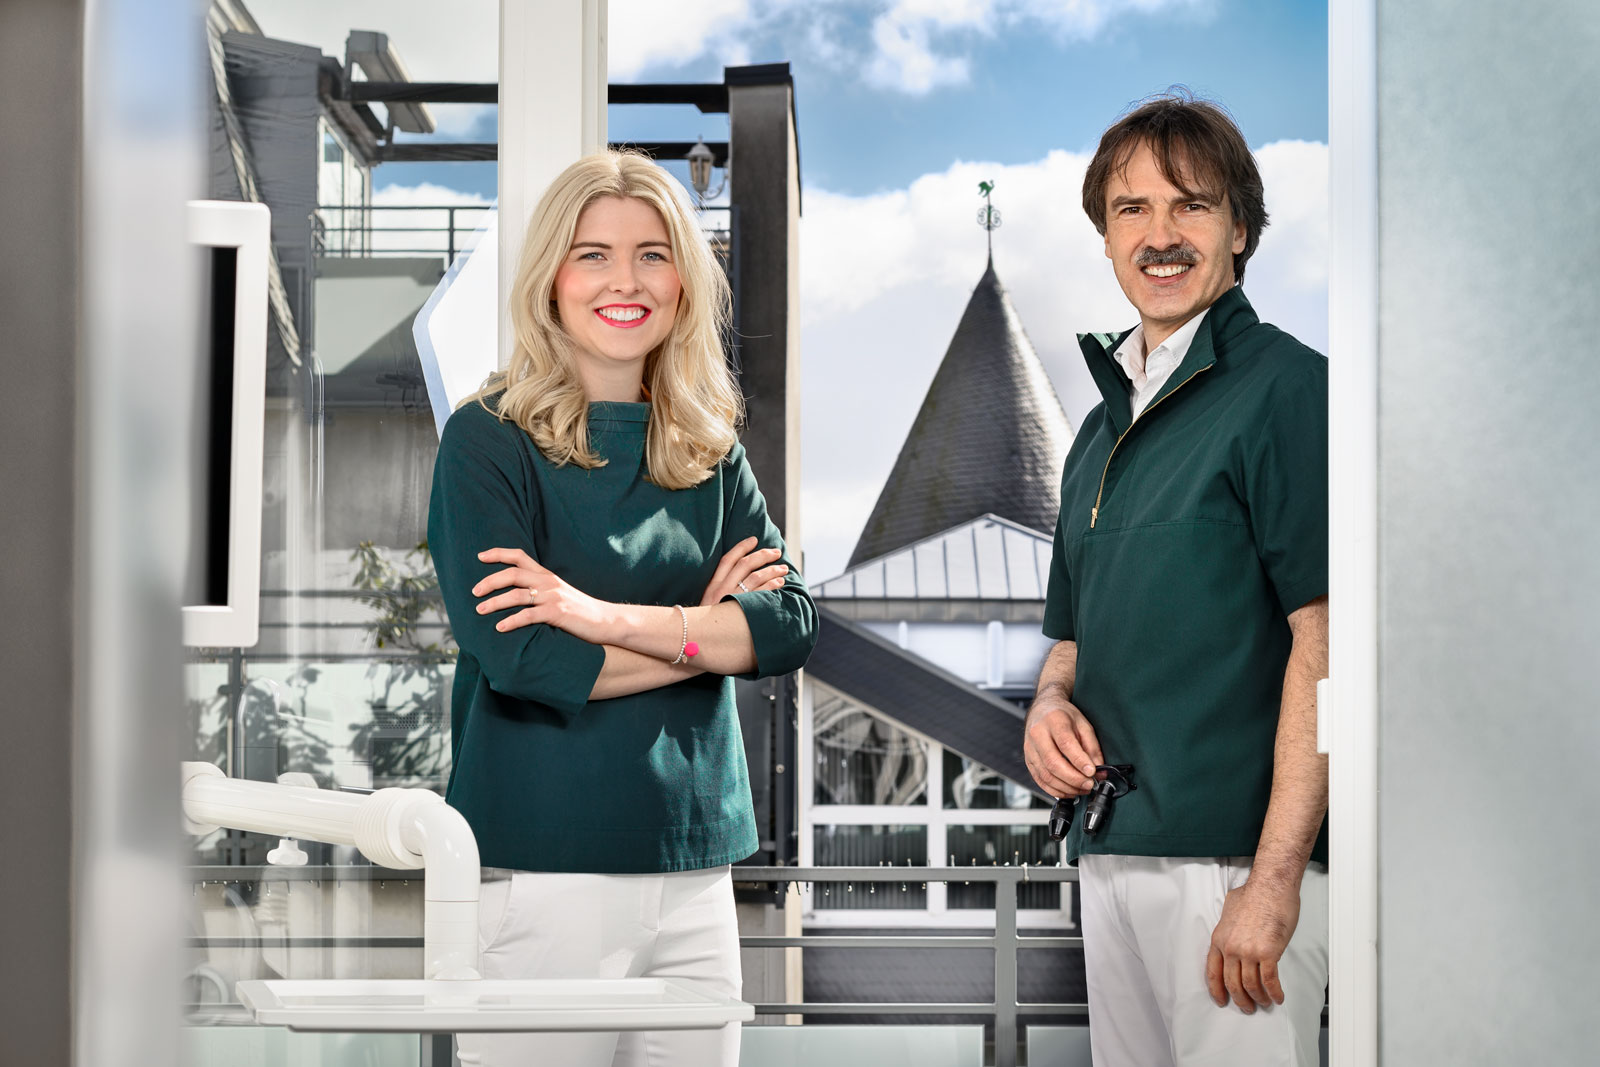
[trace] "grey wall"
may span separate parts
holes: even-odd
[[[396,405],[392,408],[330,408],[325,433],[324,494],[326,498],[323,546],[347,555],[363,540],[406,551],[427,538],[427,517],[438,438],[431,409],[408,412]]]
[[[57,588],[73,626],[73,915],[74,1063],[86,1067],[139,1067],[180,1062],[177,1037],[188,885],[183,875],[178,790],[173,767],[183,747],[179,595],[189,547],[192,473],[196,463],[201,259],[186,242],[186,201],[200,194],[205,170],[203,53],[197,9],[187,0],[97,0],[85,6],[78,384],[76,399],[75,539],[70,600]]]
[[[71,595],[78,271],[82,25],[77,0],[9,0],[0,6],[0,99],[12,102],[0,112],[0,238],[12,254],[0,256],[0,450],[0,544],[0,678],[4,678],[3,738],[10,758],[0,780],[0,810],[6,813],[0,840],[12,861],[0,876],[0,943],[6,947],[0,969],[0,1062],[66,1064],[71,1056],[70,946],[72,669]]]
[[[1594,1063],[1600,1043],[1592,1008],[1600,996],[1600,829],[1600,456],[1600,316],[1591,253],[1600,225],[1600,124],[1593,118],[1592,81],[1600,48],[1600,9],[1589,0],[1462,4],[1441,0],[1381,0],[1378,4],[1380,263],[1380,1050],[1384,1064]]]
[[[185,200],[199,192],[202,134],[196,9],[180,0],[10,0],[0,6],[0,99],[0,236],[11,255],[0,258],[0,435],[0,679],[4,679],[4,772],[0,777],[5,866],[0,879],[0,1063],[118,1067],[177,1062],[183,904],[175,766],[182,715],[179,682],[179,592],[185,556],[199,292],[198,259],[185,241]]]

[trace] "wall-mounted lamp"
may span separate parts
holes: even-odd
[[[687,154],[691,183],[697,198],[698,206],[703,208],[707,200],[714,199],[722,194],[727,184],[729,167],[725,164],[723,170],[723,179],[715,191],[708,192],[715,161],[713,153],[701,137]]]

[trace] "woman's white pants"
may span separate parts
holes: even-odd
[[[677,977],[697,980],[716,992],[738,998],[742,992],[738,932],[729,866],[701,870],[649,875],[623,875],[520,872],[482,882],[480,894],[480,940],[483,977],[492,979]],[[732,1023],[717,1030],[636,1031],[619,1033],[458,1034],[459,1060],[468,1067],[737,1067],[740,1027]]]

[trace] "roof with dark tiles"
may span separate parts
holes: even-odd
[[[1019,707],[975,686],[943,668],[901,648],[823,603],[818,603],[819,629],[817,644],[807,664],[807,673],[865,706],[939,742],[947,748],[1037,792],[1023,760],[1018,742],[1024,715]]]
[[[890,474],[849,560],[851,568],[990,512],[1041,532],[1053,531],[1059,506],[1059,478],[1074,434],[1051,383],[991,262],[977,285]]]

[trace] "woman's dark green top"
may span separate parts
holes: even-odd
[[[452,702],[452,770],[447,799],[472,825],[484,865],[539,871],[649,873],[707,868],[745,858],[759,846],[731,677],[709,674],[621,698],[589,700],[605,656],[603,648],[543,623],[501,633],[493,627],[507,612],[478,615],[472,587],[501,566],[481,563],[476,554],[493,547],[520,548],[574,587],[603,600],[654,605],[697,605],[723,553],[753,534],[764,547],[784,547],[738,444],[703,484],[673,491],[650,483],[643,457],[650,404],[604,402],[589,405],[590,444],[608,463],[595,469],[551,464],[522,429],[472,403],[455,412],[445,426],[435,467],[428,534],[446,610],[460,649]],[[752,635],[759,679],[801,668],[816,641],[818,613],[786,548],[787,584],[781,590],[736,594]]]

